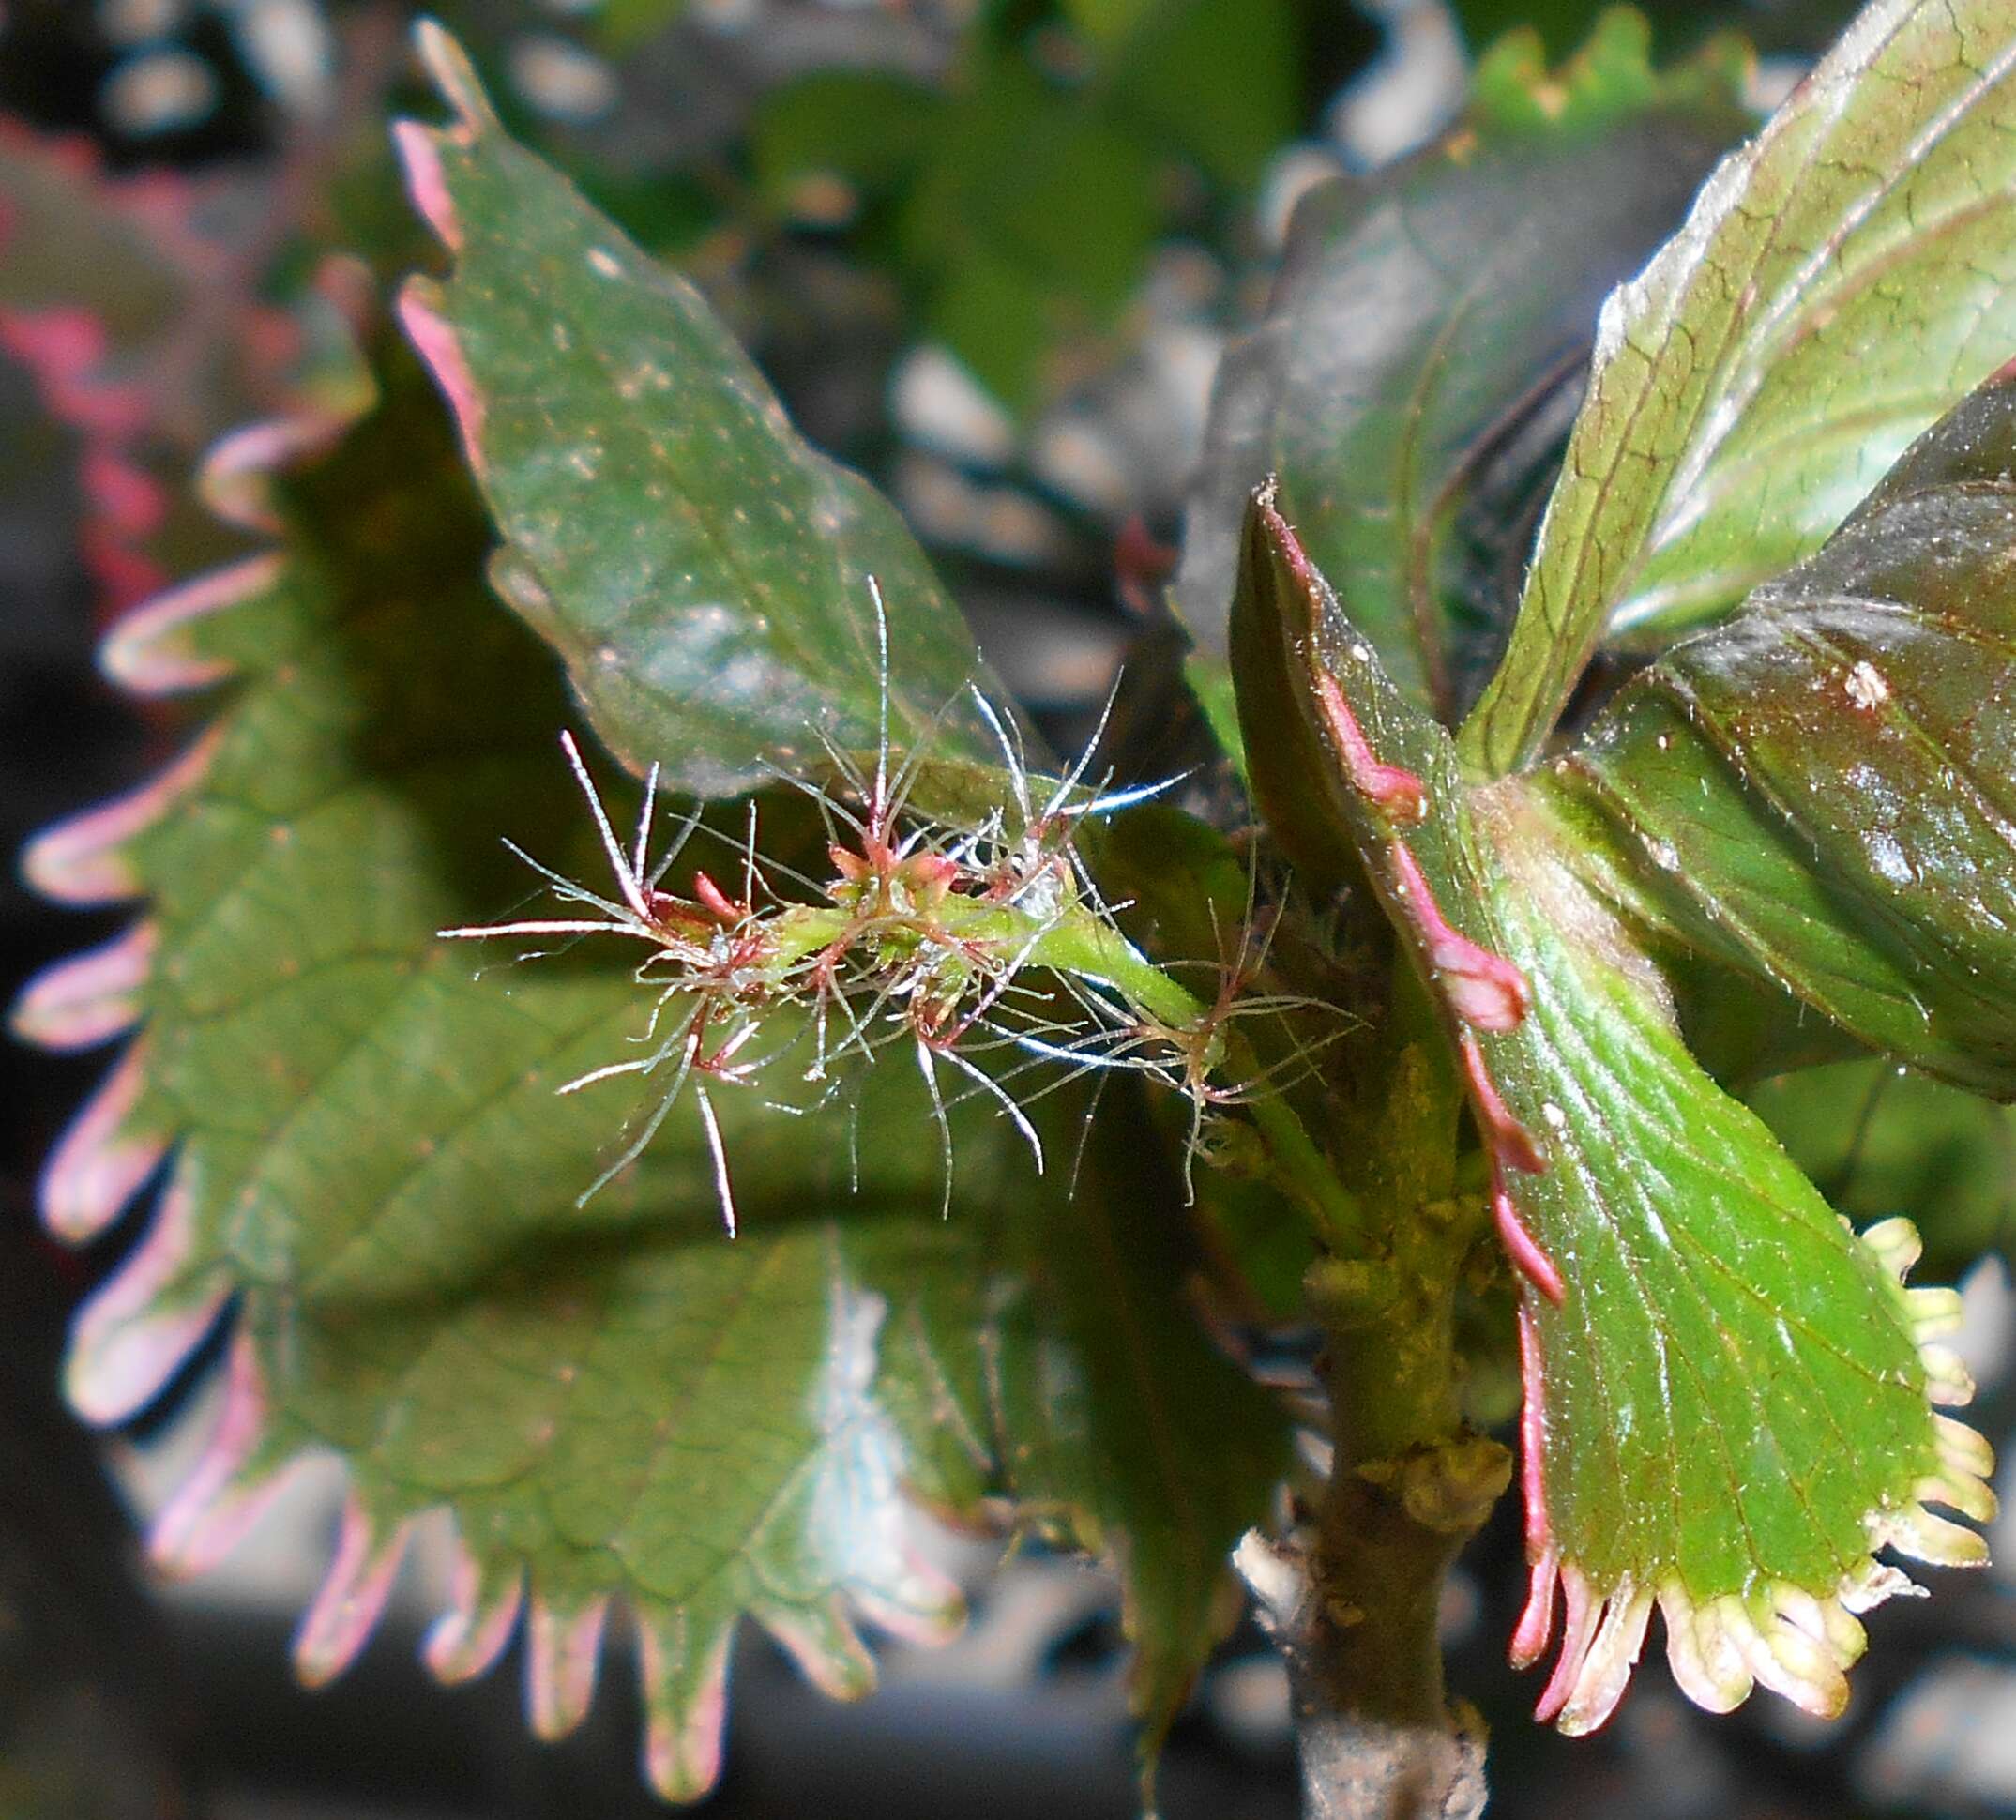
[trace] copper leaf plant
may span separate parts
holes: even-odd
[[[408,194],[438,250],[389,299],[341,268],[354,357],[211,458],[204,496],[255,549],[119,619],[104,664],[137,695],[200,694],[203,724],[158,780],[35,841],[26,872],[60,902],[144,901],[131,933],[31,985],[15,1027],[51,1046],[127,1045],[47,1167],[44,1218],[82,1241],[159,1178],[145,1237],[76,1319],[68,1388],[85,1418],[120,1421],[222,1320],[228,1388],[213,1441],[150,1539],[164,1570],[217,1561],[304,1454],[342,1458],[349,1514],[295,1654],[310,1681],[338,1674],[369,1635],[414,1523],[447,1511],[462,1573],[426,1657],[447,1681],[483,1673],[523,1624],[532,1726],[557,1737],[587,1709],[609,1622],[634,1631],[651,1782],[688,1799],[718,1773],[731,1638],[751,1617],[836,1695],[873,1680],[860,1625],[927,1637],[958,1622],[957,1594],[915,1545],[923,1521],[1026,1528],[1111,1559],[1122,1584],[1146,1764],[1244,1591],[1287,1660],[1311,1815],[1475,1814],[1486,1798],[1481,1728],[1444,1687],[1435,1620],[1446,1570],[1503,1494],[1523,1498],[1531,1587],[1508,1649],[1537,1673],[1537,1717],[1584,1733],[1614,1713],[1655,1623],[1679,1687],[1718,1712],[1762,1687],[1822,1717],[1841,1712],[1870,1611],[1911,1586],[1906,1566],[1979,1563],[1993,1459],[1965,1425],[1952,1291],[1904,1285],[1920,1246],[1910,1221],[1816,1188],[1803,1069],[1859,1068],[1993,1121],[2016,1081],[2016,16],[1996,0],[1875,0],[1760,129],[1733,40],[1655,69],[1642,21],[1617,12],[1559,69],[1516,36],[1482,60],[1466,113],[1426,150],[1304,200],[1266,311],[1225,357],[1170,605],[1202,714],[1124,691],[1091,748],[1054,751],[979,655],[954,599],[889,502],[807,442],[709,304],[508,132],[452,38],[418,30],[437,109],[395,128]],[[1300,1382],[1257,1363],[1292,1328],[1321,1334]],[[1516,1373],[1522,1407],[1504,1433],[1479,1388]],[[1166,764],[1168,720],[1195,729],[1188,762]]]

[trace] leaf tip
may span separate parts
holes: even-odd
[[[487,1566],[464,1544],[457,1544],[451,1574],[448,1609],[430,1627],[422,1645],[422,1659],[429,1672],[443,1685],[453,1686],[483,1675],[494,1662],[509,1640],[523,1601],[523,1575],[520,1568],[498,1570]]]
[[[1521,968],[1469,938],[1449,923],[1410,847],[1402,841],[1393,842],[1389,857],[1394,877],[1394,892],[1408,924],[1416,931],[1422,960],[1432,980],[1455,1018],[1471,1028],[1501,1035],[1517,1030],[1531,1010],[1531,987]]]
[[[166,1189],[148,1233],[81,1307],[73,1324],[63,1373],[66,1393],[76,1413],[94,1425],[112,1425],[129,1418],[152,1402],[208,1332],[229,1297],[230,1287],[215,1268],[197,1268],[196,1204],[189,1183],[178,1175]]]
[[[1474,1029],[1464,1027],[1458,1038],[1458,1054],[1471,1108],[1486,1148],[1495,1164],[1530,1175],[1545,1174],[1549,1161],[1538,1140],[1515,1115],[1504,1099]]]
[[[134,1119],[145,1087],[150,1058],[145,1038],[132,1044],[78,1113],[52,1152],[38,1184],[38,1204],[44,1225],[52,1235],[68,1243],[84,1243],[113,1222],[165,1156],[171,1140],[168,1132]]]
[[[498,124],[473,64],[456,38],[436,20],[430,16],[417,20],[413,29],[416,53],[429,78],[459,116],[460,129],[470,134]]]
[[[1511,1666],[1521,1671],[1531,1667],[1541,1658],[1552,1637],[1560,1568],[1559,1552],[1550,1546],[1529,1563],[1528,1596],[1513,1632],[1508,1654]]]
[[[537,1737],[549,1742],[564,1738],[584,1721],[594,1696],[602,1635],[610,1600],[600,1594],[578,1602],[561,1602],[550,1594],[535,1593],[528,1605],[526,1661],[526,1706],[529,1725]]]
[[[113,1039],[135,1024],[143,1014],[143,997],[159,935],[152,922],[144,921],[110,942],[55,963],[32,978],[11,1009],[10,1023],[15,1035],[33,1044],[56,1051],[87,1050]]]
[[[122,902],[143,895],[144,884],[131,843],[164,820],[184,796],[199,786],[221,740],[221,726],[212,726],[185,753],[133,792],[53,825],[34,837],[23,849],[20,864],[23,879],[46,897],[60,903],[88,906]]]
[[[265,1433],[269,1403],[251,1336],[242,1326],[233,1338],[226,1359],[222,1404],[212,1432],[193,1467],[157,1515],[146,1538],[147,1555],[157,1570],[172,1578],[188,1578],[208,1570],[221,1561],[247,1534],[291,1476],[292,1459],[275,1467],[257,1459]]]
[[[1582,1736],[1599,1729],[1612,1716],[1622,1698],[1641,1653],[1655,1597],[1651,1587],[1632,1588],[1628,1582],[1609,1598],[1555,1717],[1556,1727],[1566,1736]]]
[[[642,1762],[647,1782],[665,1799],[677,1802],[694,1801],[711,1789],[720,1776],[727,1706],[728,1660],[735,1626],[727,1623],[694,1645],[683,1615],[640,1610],[636,1617],[639,1672],[646,1721]]]
[[[131,693],[148,699],[208,688],[233,675],[235,667],[227,660],[203,649],[192,634],[204,621],[261,594],[273,585],[283,570],[284,559],[274,552],[214,570],[152,598],[121,618],[100,646],[98,660],[104,675]]]
[[[272,482],[272,475],[293,463],[328,447],[350,423],[350,415],[305,415],[257,422],[228,433],[213,445],[199,469],[196,487],[199,497],[215,516],[235,528],[275,535],[286,529]]]
[[[842,1612],[836,1598],[810,1604],[787,1606],[762,1604],[751,1606],[751,1614],[792,1658],[811,1683],[828,1697],[843,1701],[859,1700],[872,1691],[876,1680],[874,1662],[855,1628]]]
[[[1979,1533],[1931,1512],[1922,1502],[1915,1499],[1872,1520],[1871,1526],[1872,1547],[1887,1547],[1903,1555],[1937,1567],[1968,1568],[1985,1566],[1990,1558],[1986,1540]],[[1933,1494],[1946,1502],[1950,1494],[1942,1479],[1940,1490]]]
[[[406,1547],[411,1524],[400,1522],[385,1532],[354,1493],[345,1505],[336,1554],[325,1581],[301,1621],[293,1648],[297,1677],[309,1688],[320,1688],[334,1679],[351,1664],[375,1628],[388,1598]]]
[[[1859,1235],[1862,1243],[1870,1249],[1893,1278],[1901,1284],[1922,1254],[1922,1243],[1917,1228],[1909,1219],[1899,1216],[1877,1221]]]
[[[1273,563],[1283,572],[1300,609],[1300,624],[1294,628],[1294,636],[1308,641],[1305,653],[1317,719],[1350,788],[1383,819],[1393,826],[1411,827],[1424,820],[1428,808],[1425,785],[1419,777],[1406,768],[1380,761],[1343,690],[1317,651],[1316,637],[1333,603],[1333,593],[1281,508],[1279,477],[1272,475],[1250,495],[1249,536],[1255,526]]]

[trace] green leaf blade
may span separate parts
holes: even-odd
[[[1965,1395],[1953,1360],[1920,1342],[1949,1311],[1939,1292],[1903,1292],[1896,1280],[1901,1235],[1858,1242],[1751,1111],[1724,1092],[1686,1050],[1664,982],[1632,930],[1582,881],[1578,845],[1547,793],[1526,779],[1465,787],[1452,741],[1389,679],[1263,496],[1250,529],[1234,642],[1243,708],[1278,714],[1295,680],[1334,838],[1346,838],[1455,1042],[1509,1257],[1521,1275],[1525,1370],[1524,1472],[1533,1597],[1514,1642],[1515,1661],[1535,1661],[1554,1636],[1557,1599],[1566,1593],[1563,1646],[1539,1710],[1571,1732],[1599,1725],[1620,1699],[1655,1604],[1664,1612],[1674,1669],[1690,1695],[1720,1711],[1763,1682],[1815,1712],[1838,1713],[1862,1637],[1854,1616],[1902,1584],[1874,1555],[1886,1546],[1948,1564],[1983,1559],[1979,1539],[1930,1515],[1925,1499],[1978,1516],[1990,1509],[1980,1442],[1928,1407]]]
[[[1571,1285],[1561,1311],[1534,1302],[1548,1410],[1548,1521],[1557,1546],[1600,1588],[1673,1583],[1696,1605],[1779,1579],[1825,1595],[1870,1554],[1868,1522],[1937,1467],[1920,1365],[1902,1300],[1874,1256],[1857,1245],[1755,1117],[1720,1091],[1688,1055],[1642,966],[1637,978],[1563,943],[1532,896],[1499,897],[1502,950],[1533,982],[1535,1011],[1515,1036],[1484,1039],[1495,1080],[1520,1120],[1547,1142],[1549,1169],[1514,1189],[1523,1215]],[[1699,1494],[1710,1482],[1732,1500]]]
[[[1814,549],[1909,441],[2007,358],[2016,334],[2003,214],[2016,181],[2016,38],[2004,8],[1982,0],[1954,8],[1930,0],[1875,0],[1753,142],[1715,173],[1680,234],[1605,307],[1589,395],[1572,438],[1565,478],[1547,511],[1508,656],[1464,731],[1465,760],[1493,773],[1515,769],[1539,750],[1592,651],[1612,633],[1642,646],[1724,612],[1752,585]]]
[[[1684,948],[1746,973],[1766,975],[1869,1047],[1996,1099],[2016,1095],[2016,1026],[2008,1010],[2016,957],[2016,790],[2010,785],[2011,688],[2016,681],[2016,594],[2007,581],[2011,501],[2016,501],[2016,384],[2000,374],[1926,432],[1818,554],[1763,588],[1720,628],[1684,642],[1629,683],[1582,747],[1561,762],[1544,787],[1591,811],[1593,839],[1610,840],[1646,917]]]
[[[1524,544],[1574,407],[1588,335],[1603,296],[1651,253],[1716,158],[1747,126],[1735,93],[1740,71],[1724,45],[1663,73],[1649,68],[1644,21],[1620,10],[1565,69],[1551,75],[1505,46],[1479,69],[1473,106],[1443,142],[1369,179],[1336,179],[1298,208],[1265,323],[1228,352],[1215,392],[1205,468],[1191,498],[1175,598],[1196,636],[1215,649],[1230,605],[1247,495],[1271,473],[1311,558],[1346,588],[1355,623],[1411,698],[1452,722],[1481,687],[1499,645]]]
[[[422,45],[462,120],[448,132],[402,129],[410,178],[422,208],[456,252],[447,284],[416,280],[402,304],[407,324],[458,412],[473,466],[507,543],[494,573],[502,596],[559,650],[601,736],[636,774],[659,763],[668,781],[703,795],[733,795],[774,777],[827,770],[822,737],[849,753],[877,751],[884,666],[871,577],[887,603],[891,736],[903,751],[932,750],[949,764],[994,766],[1001,755],[965,692],[984,674],[963,622],[894,509],[862,479],[814,451],[796,434],[765,381],[692,287],[644,255],[553,170],[503,135],[460,53],[438,29],[426,28]]]
[[[542,1737],[565,1734],[586,1712],[611,1601],[637,1627],[654,1783],[681,1799],[703,1794],[718,1767],[730,1633],[751,1615],[830,1692],[865,1692],[873,1670],[856,1623],[935,1635],[957,1615],[954,1590],[917,1555],[914,1502],[967,1514],[998,1491],[1119,1557],[1152,1738],[1211,1644],[1231,1540],[1266,1513],[1288,1441],[1283,1414],[1213,1346],[1188,1307],[1180,1212],[1144,1188],[1141,1144],[1079,1204],[1038,1175],[1011,1127],[975,1105],[953,1109],[958,1164],[942,1221],[943,1163],[923,1080],[900,1062],[826,1100],[816,1084],[713,1092],[743,1232],[723,1235],[714,1151],[693,1104],[676,1104],[653,1142],[584,1206],[578,1198],[659,1109],[666,1076],[626,1074],[558,1096],[582,1072],[643,1054],[657,995],[632,977],[633,955],[588,943],[529,965],[434,933],[511,913],[532,881],[500,835],[568,875],[593,881],[607,860],[553,740],[568,707],[553,658],[482,586],[483,518],[425,376],[392,349],[381,400],[356,422],[261,432],[265,464],[238,471],[281,547],[205,591],[206,612],[143,610],[114,634],[122,674],[145,686],[221,685],[211,727],[165,780],[37,843],[30,874],[68,901],[148,897],[144,978],[121,984],[113,1023],[146,1025],[51,1164],[47,1218],[73,1240],[102,1232],[170,1152],[169,1185],[149,1232],[80,1318],[67,1369],[73,1403],[93,1420],[121,1420],[151,1398],[236,1299],[222,1418],[150,1541],[162,1566],[193,1571],[228,1550],[304,1449],[335,1449],[352,1489],[340,1550],[296,1644],[298,1672],[326,1681],[365,1645],[415,1520],[446,1507],[459,1537],[457,1602],[427,1647],[437,1676],[463,1679],[492,1663],[524,1607],[530,1719]],[[1167,1428],[1236,1426],[1241,1445],[1138,1456],[1111,1442]],[[1111,1226],[1125,1267],[1084,1265],[1084,1235]],[[1115,1348],[1105,1327],[1117,1300],[1143,1345]]]

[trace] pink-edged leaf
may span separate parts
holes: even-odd
[[[219,709],[165,780],[37,840],[29,872],[67,899],[146,898],[145,943],[68,964],[16,1011],[33,1036],[83,1042],[137,1016],[144,1026],[49,1165],[44,1215],[67,1237],[99,1231],[167,1159],[149,1232],[79,1316],[68,1372],[72,1402],[93,1419],[119,1420],[148,1400],[235,1300],[224,1403],[209,1445],[159,1521],[151,1547],[164,1568],[201,1570],[236,1541],[303,1453],[333,1448],[347,1464],[352,1500],[329,1578],[296,1636],[299,1672],[326,1680],[364,1647],[410,1521],[437,1507],[453,1512],[462,1565],[426,1659],[445,1680],[481,1673],[523,1617],[533,1727],[557,1737],[587,1711],[609,1624],[633,1627],[646,1702],[646,1771],[666,1796],[700,1795],[719,1769],[730,1637],[753,1616],[830,1692],[862,1693],[873,1676],[862,1625],[923,1639],[957,1621],[957,1590],[923,1552],[919,1505],[968,1514],[1003,1489],[1122,1558],[1153,1723],[1163,1725],[1209,1638],[1232,1539],[1265,1512],[1286,1451],[1282,1417],[1211,1344],[1187,1307],[1179,1211],[1123,1172],[1074,1205],[984,1105],[960,1106],[948,1219],[930,1100],[915,1069],[879,1069],[851,1094],[716,1086],[708,1123],[679,1103],[647,1149],[584,1205],[580,1197],[655,1110],[664,1077],[616,1075],[577,1094],[555,1090],[640,1052],[659,994],[592,943],[530,965],[435,939],[438,929],[508,917],[529,882],[504,836],[586,878],[606,860],[555,739],[568,716],[559,666],[484,587],[487,530],[432,388],[403,351],[386,352],[383,397],[352,421],[297,418],[234,437],[208,482],[240,520],[277,527],[278,549],[141,607],[111,632],[114,672],[147,690],[207,687]],[[1241,1445],[1129,1450],[1169,1421]],[[741,1212],[739,1237],[721,1234],[716,1132]],[[1083,1240],[1112,1226],[1117,1264],[1081,1268]],[[1112,1343],[1116,1305],[1148,1349]]]
[[[2016,341],[2016,299],[2008,217],[2016,197],[2016,18],[2003,0],[1872,0],[1750,144],[1731,154],[1705,184],[1688,220],[1639,276],[1614,293],[1602,311],[1588,392],[1540,530],[1507,656],[1463,731],[1465,760],[1496,772],[1517,768],[1542,749],[1590,657],[1606,639],[1648,651],[1735,607],[1751,589],[1818,548],[1915,437],[2007,360]]]
[[[446,130],[403,122],[397,130],[415,202],[454,257],[447,281],[413,280],[401,300],[403,324],[454,410],[472,467],[505,541],[493,570],[500,594],[562,657],[598,733],[637,775],[656,764],[668,782],[706,795],[732,795],[781,773],[811,777],[829,770],[828,749],[872,753],[886,733],[898,752],[926,755],[919,799],[993,784],[1003,754],[968,687],[985,675],[963,618],[892,506],[867,482],[801,439],[767,383],[691,284],[651,259],[554,170],[507,136],[462,52],[437,26],[421,26],[420,52],[457,117]]]
[[[1724,1092],[1687,1051],[1664,980],[1617,914],[1577,879],[1578,844],[1530,779],[1467,787],[1448,736],[1400,694],[1265,493],[1249,520],[1234,643],[1243,715],[1295,716],[1310,768],[1300,787],[1323,806],[1332,838],[1347,840],[1422,982],[1439,1003],[1467,1091],[1501,1232],[1521,1280],[1527,1374],[1524,1469],[1535,1597],[1514,1642],[1522,1662],[1539,1659],[1563,1600],[1562,1648],[1539,1709],[1571,1732],[1599,1725],[1616,1706],[1657,1604],[1675,1674],[1690,1696],[1721,1710],[1760,1682],[1818,1713],[1839,1712],[1863,1636],[1855,1615],[1907,1584],[1875,1556],[1884,1548],[1948,1564],[1985,1558],[1980,1538],[1928,1512],[1934,1501],[1978,1519],[1993,1512],[1986,1445],[1931,1406],[1965,1398],[1964,1373],[1932,1341],[1951,1299],[1899,1286],[1908,1236],[1894,1224],[1857,1239],[1749,1109]],[[1383,781],[1397,770],[1417,781],[1402,815]]]

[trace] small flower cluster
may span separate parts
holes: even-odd
[[[732,887],[695,868],[675,891],[666,883],[696,831],[708,833],[696,808],[656,857],[651,855],[659,777],[652,767],[633,840],[620,842],[571,734],[561,740],[614,875],[614,895],[595,891],[512,848],[576,914],[442,930],[447,939],[617,934],[649,947],[634,976],[657,996],[638,1054],[567,1082],[565,1094],[622,1075],[661,1077],[662,1087],[619,1155],[582,1196],[584,1202],[638,1158],[689,1088],[710,1146],[725,1224],[736,1230],[732,1183],[711,1087],[751,1085],[792,1054],[804,1080],[838,1089],[844,1059],[872,1060],[891,1042],[908,1042],[929,1092],[950,1180],[950,1105],[970,1094],[991,1097],[1043,1162],[1040,1137],[1023,1107],[1080,1069],[1132,1069],[1189,1095],[1196,1135],[1207,1107],[1252,1097],[1260,1083],[1223,1084],[1229,1018],[1279,1012],[1296,1001],[1244,993],[1262,959],[1246,945],[1226,964],[1214,1003],[1199,1000],[1129,945],[1081,858],[1072,835],[1083,819],[1129,806],[1166,785],[1104,795],[1084,784],[1090,752],[1038,802],[1017,737],[976,687],[972,694],[1002,750],[1008,799],[974,825],[953,825],[910,810],[922,756],[891,770],[886,717],[872,775],[830,742],[826,751],[838,790],[807,785],[826,823],[830,876],[815,878],[760,857],[753,801]],[[1029,1069],[1047,1069],[1052,1078],[1028,1095],[1015,1085]],[[941,1063],[963,1077],[949,1100],[940,1080]]]

